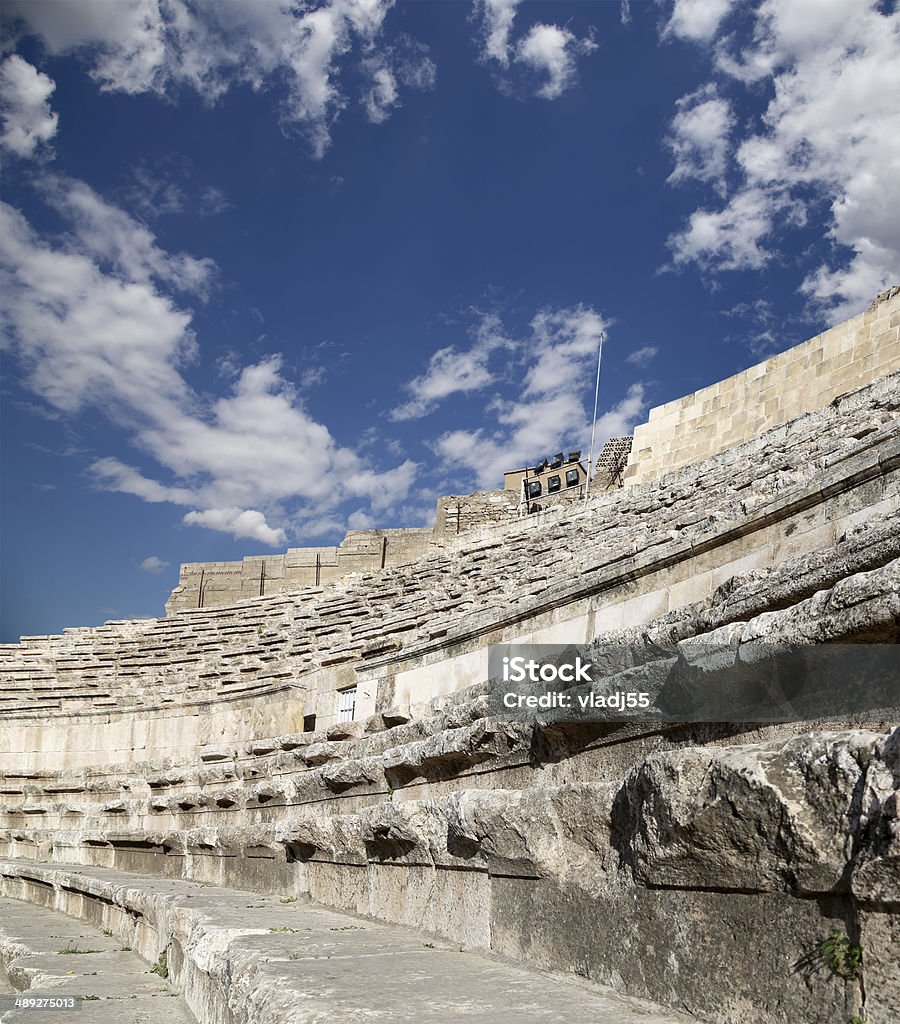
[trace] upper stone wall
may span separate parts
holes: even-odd
[[[170,616],[182,610],[228,606],[245,599],[327,584],[348,574],[406,564],[425,554],[441,542],[436,532],[428,528],[349,531],[339,546],[288,549],[286,553],[244,557],[241,561],[183,563],[180,568],[179,581],[166,603],[166,613]]]
[[[879,295],[865,312],[732,377],[651,410],[647,423],[637,426],[625,479],[626,484],[642,483],[673,470],[721,453],[806,413],[821,409],[839,396],[900,368],[900,286],[895,286]]]
[[[185,610],[229,606],[246,599],[325,585],[354,573],[377,571],[409,564],[455,539],[460,534],[509,523],[518,518],[518,499],[515,493],[500,489],[459,496],[442,496],[437,500],[435,527],[350,530],[339,546],[289,548],[286,553],[248,556],[239,561],[182,563],[178,582],[166,604],[166,614],[170,616]]]

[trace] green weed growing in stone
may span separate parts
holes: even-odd
[[[285,904],[291,904],[297,902],[297,896],[292,896],[280,899],[280,903]]]
[[[159,956],[155,965],[151,968],[150,973],[156,974],[164,979],[168,978],[167,954],[164,950]]]
[[[86,954],[104,952],[99,949],[81,949],[76,945],[68,946],[59,951],[58,950],[58,955],[72,955],[77,954],[81,955]]]
[[[862,964],[863,951],[861,947],[852,943],[849,937],[840,928],[835,927],[823,943],[821,950],[824,962],[834,975],[847,979],[855,978],[859,975]]]
[[[282,932],[289,933],[294,932],[297,930],[289,927],[274,927],[270,928],[270,932]]]

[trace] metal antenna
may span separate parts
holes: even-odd
[[[595,389],[595,396],[590,447],[588,466],[588,475],[585,493],[585,500],[589,498],[591,480],[593,472],[594,447],[598,406],[599,392],[600,373],[603,343],[605,339],[605,331],[601,331],[599,336],[597,369]]]

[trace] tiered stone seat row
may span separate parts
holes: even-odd
[[[481,617],[510,613],[560,579],[584,578],[619,559],[686,540],[697,544],[794,489],[807,486],[830,467],[868,452],[896,452],[900,435],[900,374],[895,374],[721,456],[678,471],[654,483],[594,497],[586,505],[547,516],[538,530],[533,518],[459,541],[411,564],[342,580],[327,586],[249,600],[232,607],[187,611],[170,618],[105,623],[102,627],[67,629],[62,636],[23,637],[21,643],[0,647],[0,710],[26,713],[155,706],[215,698],[259,695],[302,682],[304,676],[321,666],[337,665],[422,645],[462,628],[475,611]]]
[[[532,753],[532,732],[515,724],[487,725],[482,721],[488,712],[483,687],[432,700],[430,715],[410,721],[400,708],[377,714],[365,722],[343,723],[311,733],[252,739],[241,746],[207,746],[194,762],[174,761],[0,775],[0,828],[19,830],[32,827],[76,829],[80,840],[89,831],[119,830],[122,821],[132,828],[181,829],[269,821],[289,807],[322,805],[349,796],[361,803],[380,802],[389,791],[428,780],[452,767],[451,775],[479,774],[487,753],[494,773],[502,752],[504,771],[526,763]],[[818,643],[842,639],[851,627],[894,643],[900,638],[900,512],[875,517],[829,549],[735,578],[708,599],[640,627],[604,637],[604,643],[678,643],[702,637],[713,638],[737,624],[748,638],[789,639],[805,636],[812,624]],[[691,732],[675,726],[652,730],[661,742],[687,743]],[[780,611],[769,611],[765,595],[779,595]],[[867,571],[852,571],[874,561],[880,567]],[[635,734],[626,729],[619,742]]]
[[[294,927],[272,912],[309,896],[320,903],[433,932],[444,939],[497,953],[545,969],[570,970],[574,962],[586,977],[724,1024],[757,1024],[787,1016],[813,1024],[832,1024],[834,1006],[858,1008],[863,982],[819,974],[799,979],[795,965],[826,939],[835,921],[850,921],[866,953],[864,988],[871,1020],[888,1020],[897,992],[891,930],[900,898],[895,879],[900,731],[876,718],[851,731],[833,723],[797,736],[797,726],[658,725],[503,721],[492,715],[486,684],[433,700],[429,715],[404,721],[402,708],[316,733],[249,739],[239,747],[208,746],[193,760],[0,776],[0,857],[20,859],[0,863],[0,889],[82,905],[84,890],[98,897],[111,930],[115,915],[136,909],[155,922],[187,880],[197,884],[196,906],[205,914],[222,904],[222,885],[277,894],[278,903],[248,896],[239,911],[264,903],[270,931]],[[827,549],[735,577],[709,597],[613,640],[691,644],[721,635],[742,643],[794,641],[812,636],[816,643],[853,640],[859,633],[896,639],[900,610],[897,513],[874,515]],[[205,947],[180,906],[176,926],[158,932],[172,962]],[[158,881],[127,895],[92,881],[113,876],[109,869],[154,873]],[[748,938],[772,929],[779,922],[778,941],[757,943],[748,963]],[[238,943],[230,971],[248,959]],[[266,931],[254,947],[269,956]],[[226,924],[243,928],[246,918],[235,915]]]

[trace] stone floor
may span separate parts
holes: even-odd
[[[525,969],[492,957],[469,952],[425,933],[329,910],[310,903],[168,879],[156,879],[100,868],[79,866],[62,869],[77,874],[93,890],[111,883],[133,892],[140,887],[155,889],[169,906],[187,908],[207,932],[206,940],[221,950],[228,946],[227,958],[240,976],[255,978],[245,997],[254,1003],[253,992],[264,994],[264,1004],[235,1018],[279,1024],[475,1024],[680,1024],[693,1019],[572,978]],[[86,1003],[72,1023],[175,1024],[192,1020],[179,999],[166,998],[166,986],[133,954],[113,952],[116,942],[62,915],[0,897],[0,934],[25,936],[40,949],[55,951],[33,961],[78,972],[78,984],[66,984],[66,990],[96,993],[108,1002]],[[102,948],[108,952],[63,957],[56,951],[75,942],[87,949]],[[58,1012],[52,1017],[27,1014],[27,1021],[66,1024]],[[125,992],[139,993],[134,1006],[122,997]]]
[[[0,998],[8,999],[13,989],[2,969],[2,961],[7,958],[12,944],[32,950],[32,954],[16,958],[12,968],[39,972],[42,982],[22,994],[58,997],[79,995],[85,997],[78,1011],[54,1010],[0,1011],[1,1024],[68,1024],[159,1024],[193,1024],[194,1018],[177,992],[140,957],[100,930],[68,916],[16,900],[0,897]]]

